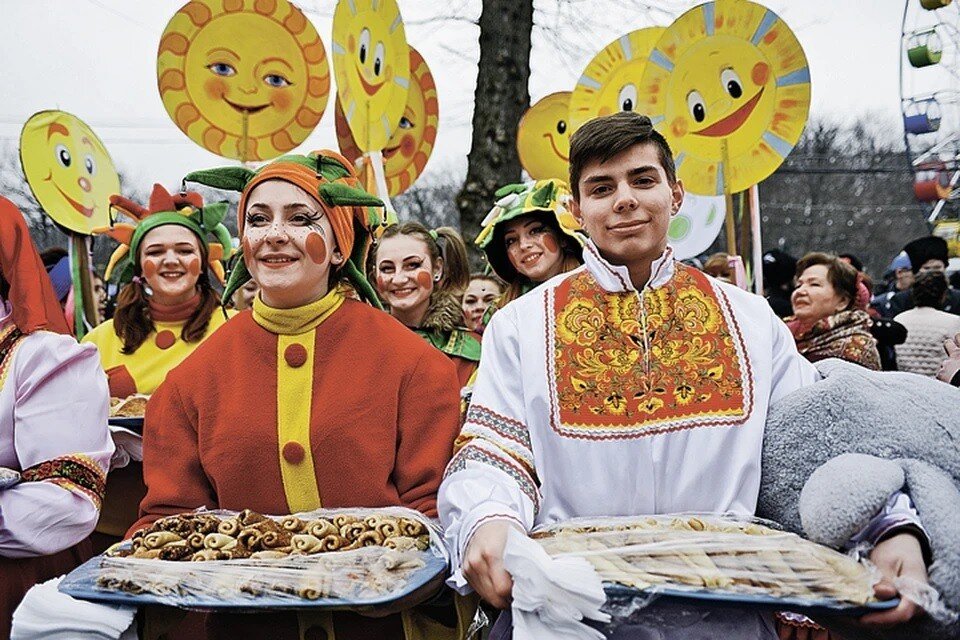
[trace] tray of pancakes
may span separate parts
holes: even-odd
[[[272,518],[247,509],[241,512],[204,511],[164,517],[70,573],[58,588],[73,597],[107,603],[140,605],[155,604],[202,610],[242,610],[318,608],[365,610],[414,605],[419,594],[432,595],[443,582],[448,565],[436,527],[415,511],[400,508],[323,510]]]
[[[551,556],[583,556],[594,566],[604,583],[609,602],[649,599],[651,593],[661,597],[725,606],[794,611],[808,614],[855,615],[896,606],[898,600],[876,601],[873,588],[879,576],[872,567],[849,556],[755,520],[697,514],[572,520],[542,528],[531,534]]]

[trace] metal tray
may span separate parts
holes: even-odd
[[[854,605],[829,599],[814,600],[795,597],[777,597],[770,595],[748,594],[664,587],[644,590],[612,583],[604,583],[604,589],[609,601],[621,603],[634,598],[647,599],[654,594],[662,598],[709,606],[718,606],[794,612],[806,615],[819,616],[852,616],[856,617],[877,611],[892,609],[900,603],[899,599],[872,602],[861,605]]]
[[[406,609],[417,604],[434,594],[444,582],[447,574],[447,561],[436,554],[427,554],[425,566],[414,572],[404,588],[400,591],[389,595],[355,599],[333,598],[322,598],[315,600],[301,600],[275,596],[238,596],[234,599],[226,600],[209,595],[187,596],[159,596],[155,594],[136,594],[99,589],[96,584],[102,556],[98,556],[81,565],[65,577],[59,585],[59,591],[78,599],[102,603],[131,606],[160,605],[193,610],[240,613],[270,610],[345,609],[361,612],[375,610],[378,614],[385,615]]]

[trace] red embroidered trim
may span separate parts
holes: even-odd
[[[8,367],[12,359],[24,336],[14,324],[10,324],[0,335],[0,389],[2,389],[8,374]]]
[[[60,457],[37,464],[23,471],[21,475],[23,481],[48,481],[72,492],[79,493],[89,498],[99,510],[105,490],[106,474],[94,460],[82,454],[75,454]]]
[[[607,271],[615,277],[616,277],[625,291],[630,291],[631,289],[619,273],[611,268],[605,260],[601,257],[596,249],[590,243],[586,243],[584,246],[596,257],[598,262]]]
[[[488,445],[504,453],[504,455],[499,455],[479,446],[475,438],[474,441],[467,443],[451,460],[444,473],[444,478],[465,469],[468,461],[479,462],[501,470],[515,480],[519,487],[533,503],[535,512],[539,512],[540,498],[537,482],[523,464],[492,443]]]

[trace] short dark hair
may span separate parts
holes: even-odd
[[[675,165],[672,152],[665,138],[655,129],[649,117],[632,112],[619,112],[611,115],[598,117],[587,122],[572,135],[570,146],[570,185],[574,198],[579,201],[579,180],[586,164],[598,159],[602,163],[638,144],[652,144],[657,148],[658,158],[671,185],[677,182]]]
[[[846,298],[848,302],[845,310],[852,309],[857,300],[858,273],[854,267],[835,256],[820,252],[812,252],[803,256],[797,263],[796,274],[798,278],[809,268],[818,265],[823,265],[827,267],[827,280],[839,295]]]
[[[933,307],[939,309],[944,299],[948,286],[947,278],[943,272],[934,271],[932,272],[922,272],[918,274],[911,288],[911,295],[916,307]]]

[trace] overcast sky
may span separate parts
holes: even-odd
[[[156,89],[156,48],[165,24],[185,0],[0,0],[0,72],[4,89],[0,95],[0,144],[15,144],[24,121],[35,111],[54,108],[71,112],[90,124],[104,141],[119,168],[141,183],[161,182],[176,188],[182,175],[190,170],[233,163],[204,151],[181,133],[167,116]],[[900,136],[899,63],[903,0],[840,2],[836,0],[768,0],[764,4],[780,14],[797,34],[807,56],[812,78],[812,116],[849,121],[866,114]],[[476,72],[478,27],[469,23],[480,15],[481,0],[399,0],[410,43],[424,55],[437,81],[441,115],[438,142],[426,174],[465,170]],[[696,3],[683,0],[650,0],[657,8],[645,12],[639,0],[537,0],[535,19],[542,25],[534,31],[530,90],[532,101],[555,91],[570,90],[593,54],[622,33],[645,26],[664,24]],[[317,28],[330,56],[331,26],[334,0],[304,0],[298,3]],[[332,95],[322,121],[299,150],[334,147]],[[436,22],[439,10],[455,19]]]

